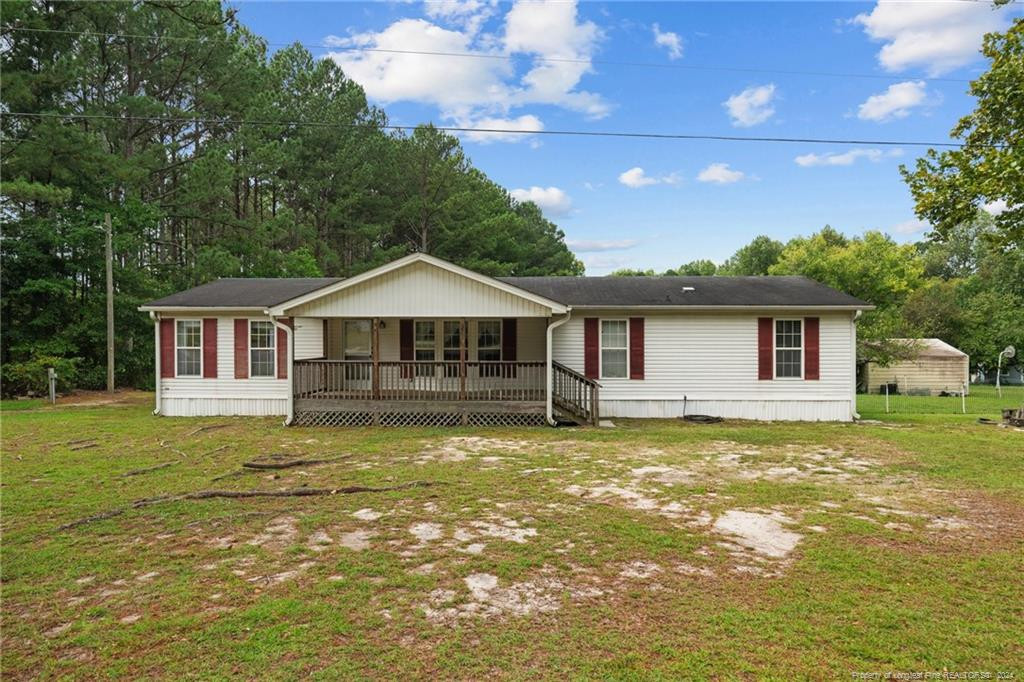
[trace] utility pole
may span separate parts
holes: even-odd
[[[114,376],[114,326],[113,273],[112,226],[110,213],[105,213],[106,266],[106,311],[107,333],[107,392],[112,393],[115,387]]]

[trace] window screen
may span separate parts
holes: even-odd
[[[250,321],[250,377],[275,377],[275,325],[269,321]]]
[[[627,322],[623,320],[603,320],[601,327],[601,376],[609,378],[625,378],[627,374],[627,359],[628,337]]]
[[[776,366],[775,377],[780,378],[802,378],[802,320],[776,320],[775,349],[775,358]]]
[[[194,376],[201,376],[201,322],[197,320],[178,320],[176,324],[176,358],[177,364],[176,375],[181,377]]]

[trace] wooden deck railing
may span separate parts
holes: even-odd
[[[552,399],[556,406],[592,424],[597,425],[599,418],[599,385],[597,381],[593,380],[578,372],[557,362],[552,362],[553,374]]]
[[[545,362],[436,362],[384,361],[379,362],[309,359],[294,361],[296,399],[386,400],[395,401],[480,401],[535,402],[545,400]]]

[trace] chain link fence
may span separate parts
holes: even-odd
[[[888,414],[953,414],[981,416],[999,419],[1003,408],[1018,408],[1024,405],[1024,386],[1018,385],[1002,386],[999,391],[995,386],[986,384],[967,384],[936,392],[900,392],[898,383],[885,385],[876,393],[858,395],[858,412],[865,416],[874,416]]]

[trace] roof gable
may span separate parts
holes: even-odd
[[[563,304],[540,295],[425,254],[416,253],[313,292],[273,306],[270,313],[276,315],[317,316],[418,316],[424,317],[465,316],[546,316],[567,311]]]

